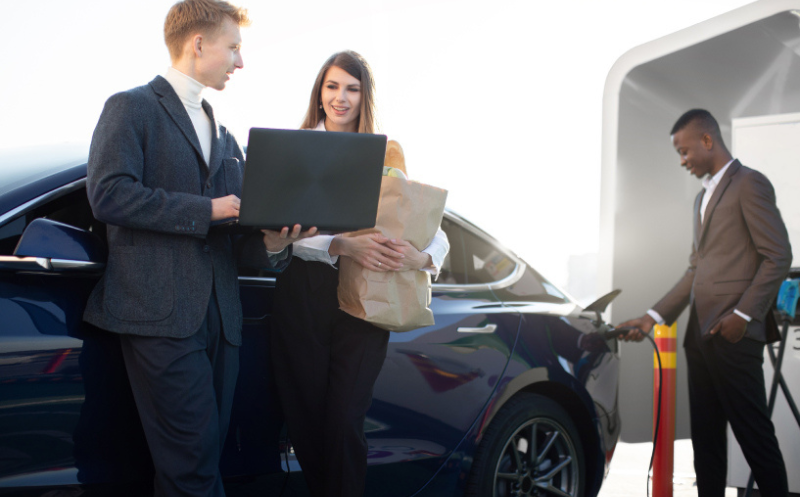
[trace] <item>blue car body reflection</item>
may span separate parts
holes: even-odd
[[[585,484],[582,494],[593,495],[599,490],[620,431],[617,403],[618,352],[615,340],[607,341],[597,334],[597,324],[572,301],[520,259],[460,216],[449,211],[443,224],[453,248],[432,294],[436,325],[404,333],[392,333],[386,361],[377,383],[365,428],[369,444],[367,495],[459,495],[467,491],[473,460],[496,416],[518,393],[533,393],[549,398],[565,410],[577,429]],[[28,246],[25,254],[14,253],[27,228],[37,219],[57,221],[104,238],[104,227],[93,219],[84,191],[85,160],[68,161],[56,150],[51,158],[44,157],[24,175],[4,184],[0,173],[0,190],[0,494],[149,494],[153,468],[127,380],[117,337],[97,330],[81,321],[85,301],[102,271],[100,267],[36,258],[36,244]],[[229,495],[302,495],[306,490],[282,428],[283,422],[275,391],[268,350],[274,277],[256,270],[239,269],[244,321],[240,371],[231,424],[221,465]]]

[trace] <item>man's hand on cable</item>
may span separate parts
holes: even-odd
[[[403,264],[397,271],[418,270],[433,266],[432,259],[429,254],[419,251],[412,245],[408,241],[400,239],[392,239],[387,242],[386,246],[404,255]]]
[[[355,236],[337,236],[332,240],[329,250],[330,255],[343,255],[349,257],[367,269],[380,272],[391,271],[396,271],[402,268],[404,259],[404,254],[390,248],[385,244],[390,240],[378,232]]]
[[[211,221],[221,220],[231,218],[239,218],[239,213],[241,201],[236,195],[230,195],[219,198],[211,199],[212,207]]]
[[[632,319],[617,325],[617,329],[626,328],[632,329],[625,334],[620,336],[619,338],[626,341],[640,341],[644,339],[647,334],[651,331],[656,323],[650,315],[646,314],[638,318]]]
[[[748,323],[744,318],[734,313],[730,313],[724,317],[713,326],[709,332],[712,335],[720,334],[724,339],[731,343],[737,343],[742,339],[746,331]]]
[[[281,231],[266,230],[262,230],[264,243],[268,251],[273,252],[279,252],[292,243],[301,239],[313,236],[317,233],[317,227],[312,227],[306,231],[302,231],[302,226],[299,224],[295,224],[290,232],[288,227],[281,228]]]

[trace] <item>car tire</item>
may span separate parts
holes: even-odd
[[[535,394],[522,393],[513,397],[500,410],[484,434],[478,447],[466,486],[466,495],[471,496],[583,496],[585,483],[585,464],[583,450],[576,427],[565,410],[551,399]],[[532,434],[536,436],[535,440],[530,439]],[[536,447],[529,446],[532,441]]]

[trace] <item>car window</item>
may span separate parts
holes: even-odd
[[[467,230],[462,230],[462,238],[464,247],[466,280],[468,284],[477,284],[497,282],[507,277],[514,271],[516,264],[514,260],[503,252],[496,248],[493,244],[479,236]]]
[[[466,267],[462,234],[462,230],[460,226],[445,217],[442,221],[441,226],[442,230],[446,233],[450,245],[450,249],[444,261],[437,280],[434,282],[437,284],[466,284]]]
[[[444,262],[436,284],[482,284],[495,282],[504,279],[512,273],[516,265],[515,261],[488,241],[445,217],[442,222],[441,228],[447,235],[450,246],[450,250]]]
[[[504,301],[513,302],[519,301],[530,302],[564,303],[569,301],[562,292],[543,277],[539,273],[529,266],[526,266],[526,270],[522,277],[511,285],[495,291],[500,299]]]
[[[12,254],[18,242],[20,237],[26,226],[26,222],[25,217],[18,217],[0,228],[0,255],[5,255],[7,256]]]

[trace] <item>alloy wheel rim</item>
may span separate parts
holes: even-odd
[[[578,496],[579,465],[574,444],[564,428],[551,418],[538,417],[526,421],[514,431],[504,445],[495,469],[493,487],[493,495],[498,496]]]

